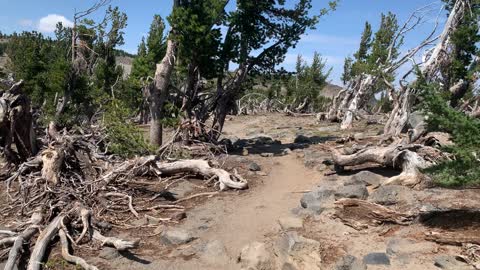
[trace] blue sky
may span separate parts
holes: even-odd
[[[333,83],[340,84],[340,77],[345,56],[352,55],[358,46],[359,39],[364,26],[365,20],[371,22],[375,31],[378,26],[381,13],[390,11],[397,14],[400,23],[404,22],[415,9],[435,2],[434,10],[427,16],[431,19],[406,36],[403,51],[419,43],[433,28],[435,18],[441,5],[440,1],[424,0],[405,0],[401,1],[383,0],[341,0],[337,10],[333,13],[322,18],[316,29],[308,32],[299,43],[297,47],[289,51],[283,64],[286,69],[293,70],[297,54],[301,54],[308,61],[313,55],[314,51],[321,53],[328,61],[328,65],[334,67],[331,79]],[[37,30],[49,34],[57,21],[62,21],[67,24],[71,21],[75,10],[84,10],[96,2],[92,0],[0,0],[0,31],[7,33],[25,30]],[[159,14],[163,17],[167,17],[171,10],[172,0],[161,0],[157,1],[145,0],[112,0],[112,5],[118,6],[128,15],[128,25],[126,29],[125,42],[121,49],[134,53],[143,35],[147,33],[154,14]],[[327,4],[327,0],[313,0],[314,6],[312,12],[318,11]],[[102,17],[104,11],[100,11],[93,15],[93,19]],[[294,0],[287,0],[287,2],[294,2]],[[445,20],[444,15],[440,19]]]

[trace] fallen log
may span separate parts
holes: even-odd
[[[389,224],[408,225],[412,223],[415,215],[408,213],[401,213],[390,209],[381,205],[358,199],[352,199],[344,198],[335,202],[336,208],[335,217],[338,217],[348,225],[353,224],[357,227],[361,228],[364,226],[360,221],[367,223],[369,225],[376,226],[380,224]]]

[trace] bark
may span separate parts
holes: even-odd
[[[19,81],[11,86],[10,89],[0,94],[0,140],[3,145],[5,155],[8,161],[16,163],[22,161],[23,161],[37,153],[35,133],[33,127],[33,119],[31,110],[30,101],[26,95],[22,91],[23,81]]]
[[[175,63],[175,56],[177,43],[170,38],[167,42],[167,48],[166,53],[161,62],[157,65],[153,84],[150,85],[144,88],[144,94],[149,106],[151,116],[149,137],[150,135],[150,143],[155,146],[161,146],[163,137],[162,135],[163,131],[162,123],[163,113],[163,107],[168,95],[171,75],[173,71]]]
[[[436,80],[443,64],[448,62],[449,56],[448,54],[451,43],[450,38],[451,34],[456,30],[463,16],[467,9],[467,1],[463,0],[457,0],[450,13],[441,35],[432,51],[425,57],[427,57],[420,69],[426,81],[431,82]],[[393,136],[399,135],[407,124],[410,112],[410,105],[413,101],[415,89],[411,89],[407,86],[404,86],[394,104],[394,109],[390,115],[384,130],[384,135]],[[453,94],[452,97],[451,104],[456,105],[457,101],[465,94],[465,86],[463,82],[459,82],[451,90]]]
[[[368,96],[370,90],[375,83],[376,79],[373,75],[365,75],[365,76],[358,85],[358,89],[354,89],[354,95],[343,118],[341,125],[341,129],[349,129],[353,127],[353,121],[356,114],[366,96]]]
[[[370,225],[377,225],[386,223],[404,225],[411,224],[414,218],[414,215],[409,213],[401,213],[390,209],[384,206],[358,199],[343,198],[334,203],[337,207],[335,214],[334,215],[350,225],[355,223],[355,227],[362,227],[358,220],[366,222]]]
[[[60,215],[55,217],[51,223],[43,230],[37,239],[33,250],[31,254],[27,268],[27,270],[41,270],[43,259],[48,246],[50,243],[58,233],[62,220],[65,216]]]

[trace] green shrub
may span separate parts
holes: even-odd
[[[123,157],[131,157],[135,155],[146,155],[154,153],[154,147],[147,143],[143,133],[135,124],[129,121],[130,111],[118,101],[114,101],[108,105],[104,115],[104,119],[103,123],[106,129],[107,139],[109,146],[108,151]]]
[[[441,185],[450,187],[457,186],[470,186],[480,184],[480,121],[454,109],[448,105],[448,96],[441,94],[440,85],[420,83],[418,87],[422,92],[422,100],[420,104],[423,106],[427,117],[428,130],[444,132],[451,134],[455,146],[445,147],[443,150],[453,155],[453,159],[443,161],[425,171],[432,176],[435,181]]]

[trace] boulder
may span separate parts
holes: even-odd
[[[351,255],[346,255],[343,257],[338,261],[337,262],[334,267],[335,270],[367,270],[367,267],[365,263],[361,260]]]
[[[225,247],[221,241],[219,240],[212,240],[214,241],[210,241],[203,245],[199,251],[200,255],[199,256],[200,259],[205,262],[212,265],[225,264],[226,262],[227,264],[230,259],[228,255]]]
[[[434,260],[434,265],[442,269],[449,270],[473,270],[476,268],[470,265],[469,265],[462,261],[458,260],[457,260],[455,256],[442,255],[437,257]]]
[[[179,245],[188,243],[194,240],[195,238],[188,232],[184,230],[180,229],[166,229],[161,233],[160,238],[161,243],[167,245]]]
[[[366,255],[365,255],[363,259],[363,262],[368,265],[390,265],[390,260],[387,255],[386,253],[370,253]]]
[[[294,140],[294,143],[299,144],[310,144],[312,142],[310,138],[304,135],[300,134],[299,135],[298,134]]]
[[[291,231],[282,236],[276,243],[275,247],[276,251],[275,253],[278,257],[279,263],[281,265],[280,269],[305,270],[309,270],[320,269],[321,265],[320,248],[320,243],[315,240],[306,238],[300,235],[296,231]]]
[[[334,191],[329,189],[319,188],[319,189],[309,192],[303,195],[300,201],[301,206],[306,209],[315,214],[321,214],[324,210],[328,208],[333,208],[335,199],[334,196]]]
[[[418,255],[424,253],[432,253],[436,250],[436,246],[434,243],[425,241],[419,242],[415,242],[409,239],[395,237],[388,240],[387,245],[386,251],[387,255],[391,257],[395,256],[412,255]]]
[[[253,242],[243,248],[240,254],[239,258],[239,262],[242,270],[274,270],[275,266],[273,258],[273,254],[271,254],[264,243],[258,242]]]
[[[335,197],[338,199],[339,198],[347,198],[366,199],[368,196],[368,191],[365,185],[363,184],[359,184],[357,185],[353,185],[343,186],[339,187],[335,193]]]
[[[380,185],[385,178],[386,177],[373,173],[369,171],[362,171],[352,176],[348,179],[345,181],[344,185],[352,185],[361,184],[376,186]]]
[[[375,203],[383,205],[392,205],[401,203],[404,204],[411,204],[415,200],[411,190],[408,187],[396,185],[389,185],[385,186],[381,186],[377,189],[372,192],[369,197],[369,200]]]

